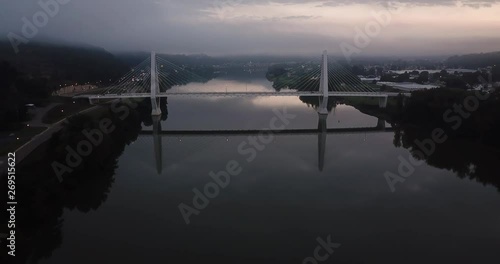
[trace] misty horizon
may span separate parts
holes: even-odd
[[[83,43],[103,48],[113,53],[151,51],[168,54],[205,54],[211,56],[267,55],[317,57],[325,48],[332,55],[344,55],[342,47],[357,48],[352,57],[433,57],[498,51],[500,36],[494,35],[500,23],[500,0],[441,1],[420,0],[416,4],[409,1],[367,1],[359,0],[352,2],[323,0],[306,2],[291,0],[265,1],[192,1],[160,0],[137,3],[133,1],[105,2],[92,1],[58,0],[59,5],[43,24],[33,38],[24,38],[23,32],[27,19],[31,24],[43,7],[36,2],[2,3],[0,31],[6,41],[12,41],[12,34],[33,42],[46,39],[59,40],[69,43]],[[361,33],[368,40],[368,44],[361,47],[355,43]],[[375,34],[367,34],[366,28],[377,22],[379,29],[375,28]],[[24,43],[18,45],[21,50]]]

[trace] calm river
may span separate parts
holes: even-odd
[[[28,259],[36,263],[84,264],[97,263],[323,263],[370,263],[483,263],[500,257],[500,203],[499,180],[495,175],[483,180],[459,174],[454,168],[457,152],[436,152],[439,157],[414,168],[414,172],[402,182],[396,183],[393,193],[384,175],[389,171],[397,175],[401,157],[408,161],[411,154],[408,148],[395,143],[395,133],[389,124],[378,118],[364,114],[352,106],[339,104],[329,114],[326,123],[329,131],[318,129],[321,125],[317,110],[295,97],[220,98],[169,98],[159,125],[155,125],[147,110],[142,113],[131,112],[132,117],[116,125],[118,130],[87,158],[80,169],[62,176],[62,182],[58,181],[51,167],[55,157],[64,157],[64,140],[79,138],[80,131],[98,122],[91,117],[74,120],[72,128],[50,143],[51,149],[59,149],[59,153],[41,148],[19,167],[19,177],[28,177],[17,185],[26,202],[34,205],[18,215],[25,238],[19,238],[19,251],[29,255]],[[194,91],[274,91],[262,72],[217,78],[204,84],[193,84],[175,89]],[[246,132],[272,128],[276,126],[292,132],[262,136]],[[476,155],[498,165],[498,158],[479,151]],[[466,165],[472,173],[483,165],[470,163]],[[188,131],[190,134],[175,134],[174,131]]]

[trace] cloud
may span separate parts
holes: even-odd
[[[391,24],[374,40],[372,49],[366,49],[365,53],[390,54],[396,50],[401,54],[425,54],[441,52],[447,47],[456,51],[467,52],[474,49],[474,43],[484,49],[493,49],[499,46],[498,38],[500,21],[498,17],[500,0],[466,0],[462,1],[442,0],[403,0],[397,1],[341,0],[337,1],[327,0],[308,1],[296,0],[225,0],[211,1],[189,0],[106,0],[70,0],[40,33],[40,37],[46,36],[101,46],[111,51],[150,50],[173,53],[206,53],[215,55],[260,53],[277,54],[314,54],[324,49],[337,50],[340,42],[353,40],[356,26],[362,28],[368,21],[373,20],[372,12],[387,8],[405,7],[404,13],[393,17]],[[35,1],[20,0],[14,1],[1,0],[0,33],[4,36],[11,31],[21,35],[22,17],[30,18],[41,9]],[[433,46],[426,43],[437,43],[444,46]]]

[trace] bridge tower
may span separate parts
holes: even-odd
[[[152,111],[152,115],[154,116],[158,116],[162,114],[161,109],[159,105],[160,98],[156,96],[159,94],[159,91],[158,74],[156,60],[156,54],[155,52],[151,52],[151,95]]]
[[[328,115],[328,109],[327,109],[329,97],[329,93],[328,84],[329,80],[328,69],[328,54],[326,50],[323,52],[322,59],[321,69],[320,86],[320,91],[323,95],[322,96],[322,101],[319,108],[318,113],[321,115]]]
[[[329,81],[328,68],[328,54],[325,49],[322,56],[321,70],[320,85],[320,93],[322,93],[322,97],[320,100],[320,106],[318,110],[319,117],[318,126],[318,166],[320,171],[322,172],[324,168],[326,148],[327,132],[327,120],[329,112],[328,111],[329,92],[328,85]]]

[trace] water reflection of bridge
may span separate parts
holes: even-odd
[[[378,119],[376,126],[370,127],[348,128],[342,128],[328,129],[327,122],[327,115],[319,114],[318,129],[299,129],[269,130],[183,130],[163,131],[161,125],[161,120],[159,116],[153,117],[153,130],[149,131],[140,131],[141,136],[153,136],[155,161],[158,174],[161,174],[163,170],[163,137],[217,137],[240,136],[251,136],[266,135],[270,133],[277,135],[318,135],[318,169],[323,172],[325,162],[327,137],[331,134],[359,134],[357,133],[367,134],[393,132],[395,129],[386,127],[386,121],[382,119]]]

